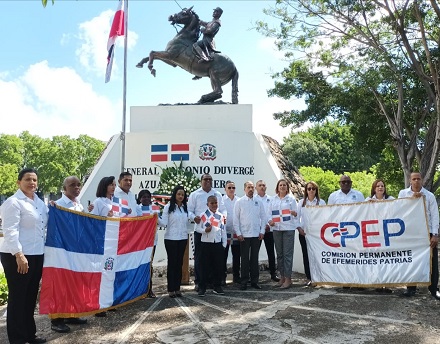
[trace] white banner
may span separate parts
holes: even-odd
[[[430,241],[424,197],[417,199],[411,198],[377,202],[367,202],[351,204],[314,207],[307,207],[303,213],[306,225],[306,235],[312,281],[320,285],[340,285],[358,287],[374,287],[423,284],[429,286],[430,276]]]

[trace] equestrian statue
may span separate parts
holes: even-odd
[[[153,66],[154,60],[160,60],[174,67],[178,66],[194,75],[193,81],[204,77],[209,77],[213,91],[202,96],[198,103],[204,103],[213,102],[222,97],[222,86],[232,80],[232,104],[238,104],[238,72],[234,64],[230,58],[216,50],[214,42],[214,37],[217,33],[221,25],[220,18],[223,12],[221,8],[217,7],[213,13],[213,20],[210,22],[205,22],[199,19],[198,15],[192,10],[193,6],[187,9],[185,8],[180,12],[170,16],[168,19],[172,25],[179,24],[183,25],[183,27],[172,40],[168,42],[165,51],[151,51],[148,57],[143,58],[135,67],[143,68],[143,64],[148,63],[148,67],[152,75],[156,77],[156,71]],[[202,40],[198,41],[201,32],[203,35]]]

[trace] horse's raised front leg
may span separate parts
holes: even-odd
[[[212,68],[211,68],[209,72],[209,76],[211,81],[211,85],[213,90],[213,92],[203,95],[198,102],[198,103],[202,103],[213,102],[218,99],[222,98],[222,93],[223,93],[220,80]]]
[[[150,70],[152,75],[156,77],[156,71],[153,66],[154,59],[155,60],[160,60],[174,67],[176,67],[177,66],[173,60],[173,56],[167,51],[151,51],[148,58],[143,59],[146,60],[145,62],[149,61],[148,66],[149,70]]]
[[[142,59],[136,66],[138,68],[143,68],[143,65],[149,61],[149,57],[146,57]]]

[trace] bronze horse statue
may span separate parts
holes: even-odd
[[[222,86],[232,80],[232,104],[238,104],[238,72],[234,64],[230,58],[225,55],[217,53],[213,55],[213,61],[203,61],[199,63],[199,59],[193,50],[193,44],[198,40],[200,32],[200,21],[198,15],[192,10],[193,6],[188,9],[184,9],[179,13],[172,15],[168,18],[172,25],[177,24],[185,25],[183,27],[172,40],[168,42],[165,51],[151,51],[148,57],[143,58],[135,67],[142,68],[144,63],[148,62],[148,67],[152,75],[156,77],[156,71],[153,66],[154,60],[160,60],[174,67],[178,66],[196,76],[195,79],[202,77],[209,77],[213,91],[202,96],[198,103],[203,103],[212,102],[222,97]]]

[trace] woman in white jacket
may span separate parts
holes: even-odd
[[[326,204],[324,200],[320,199],[319,192],[319,188],[318,184],[313,181],[309,181],[305,186],[304,192],[305,198],[299,201],[298,213],[298,217],[300,221],[300,226],[298,227],[299,239],[302,251],[303,261],[304,268],[307,280],[306,283],[307,287],[312,285],[308,255],[307,245],[305,237],[306,234],[305,229],[306,227],[304,223],[303,212],[305,206],[320,206]]]
[[[275,191],[276,195],[272,199],[268,207],[268,224],[272,227],[275,246],[277,257],[277,264],[280,276],[279,286],[284,289],[291,287],[291,278],[293,262],[295,231],[297,227],[297,203],[294,197],[290,194],[290,190],[287,181],[284,179],[280,179],[277,183]]]
[[[188,222],[187,197],[184,187],[179,185],[174,188],[170,201],[164,208],[162,216],[159,220],[159,224],[166,227],[164,238],[165,247],[167,252],[167,287],[170,298],[181,297],[182,295],[180,290],[181,284],[183,259],[188,240],[187,226]]]

